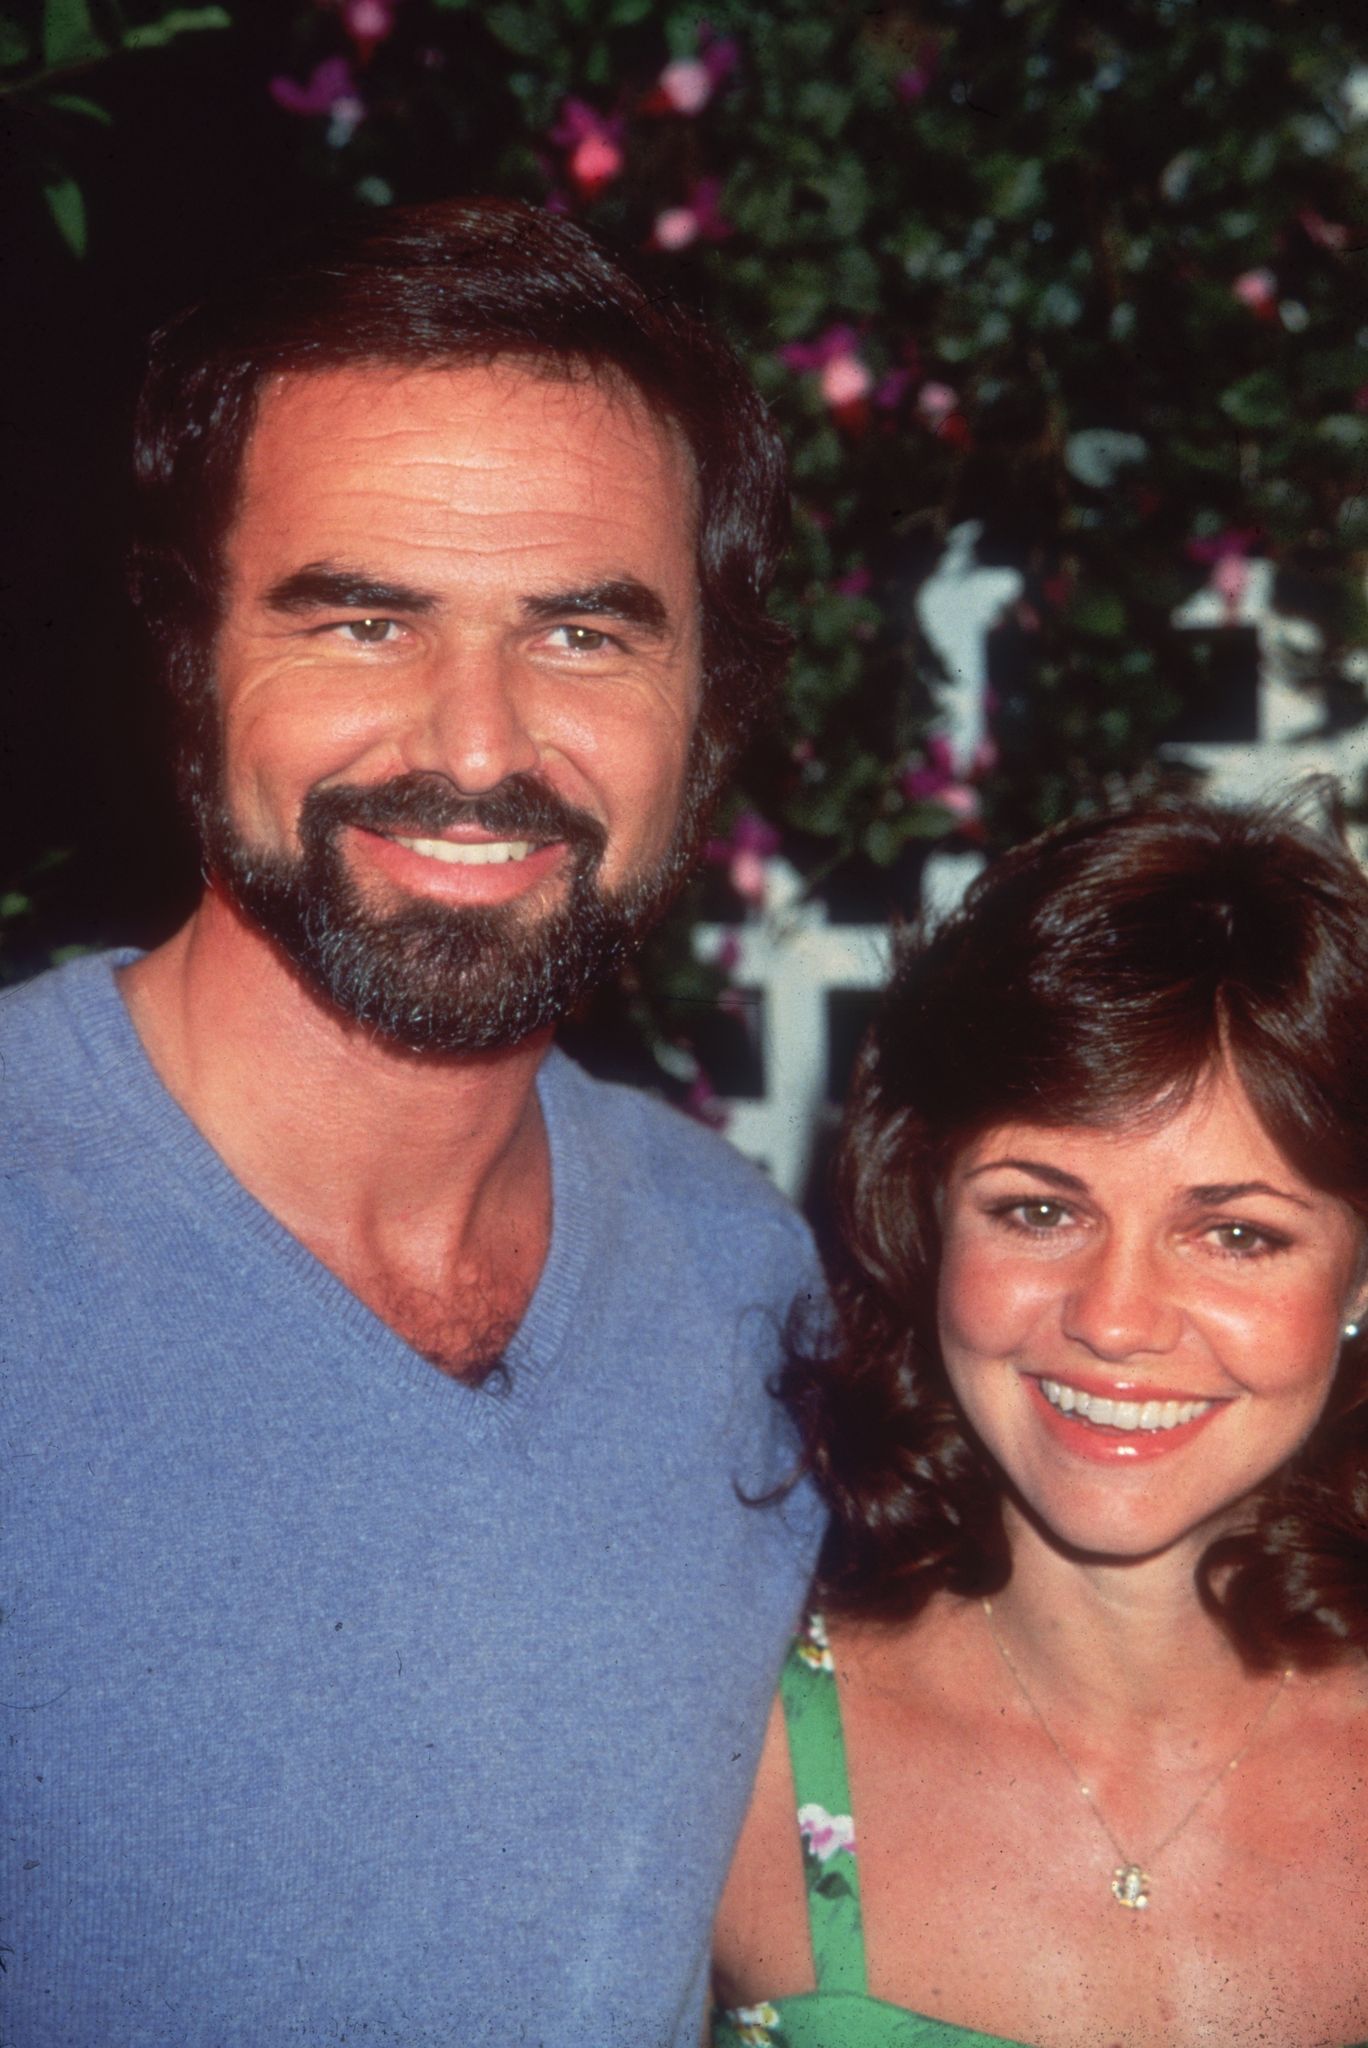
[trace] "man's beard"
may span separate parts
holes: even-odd
[[[241,837],[223,800],[197,806],[207,865],[240,910],[278,946],[309,986],[348,1016],[408,1050],[449,1053],[509,1047],[557,1022],[618,968],[663,913],[687,868],[691,847],[682,831],[652,869],[611,895],[597,881],[607,836],[599,821],[569,805],[530,776],[512,775],[485,796],[464,799],[441,775],[413,772],[368,789],[341,784],[311,791],[300,808],[298,855],[254,851]],[[500,839],[565,844],[569,872],[561,903],[536,918],[523,903],[460,907],[423,899],[387,913],[367,906],[339,850],[346,826],[406,837],[432,836],[458,826],[475,827]]]

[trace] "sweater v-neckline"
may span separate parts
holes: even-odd
[[[338,1345],[337,1367],[387,1393],[459,1413],[466,1429],[478,1435],[517,1432],[567,1353],[567,1339],[595,1240],[605,1232],[602,1204],[588,1201],[592,1136],[583,1126],[583,1077],[563,1053],[552,1047],[540,1067],[535,1084],[547,1131],[552,1201],[550,1242],[543,1268],[505,1354],[508,1370],[476,1386],[442,1372],[385,1322],[241,1182],[156,1074],[116,982],[117,972],[140,957],[134,949],[123,949],[79,959],[62,970],[72,1020],[90,1059],[104,1076],[119,1074],[117,1098],[124,1151],[140,1142],[156,1149],[173,1178],[232,1225],[243,1267],[255,1269],[263,1286],[279,1286],[282,1279],[310,1294],[348,1340]]]

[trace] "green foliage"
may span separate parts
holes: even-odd
[[[294,141],[300,179],[370,203],[490,189],[551,201],[632,247],[719,319],[748,359],[792,449],[797,537],[777,602],[800,639],[780,734],[751,755],[737,805],[777,824],[791,855],[815,875],[846,860],[885,876],[885,898],[910,895],[919,845],[968,831],[997,844],[1156,775],[1156,748],[1177,710],[1212,693],[1211,667],[1170,626],[1171,612],[1212,574],[1214,553],[1268,555],[1322,635],[1306,688],[1338,723],[1361,716],[1368,514],[1368,331],[1360,282],[1366,241],[1368,26],[1352,12],[1257,0],[1213,8],[1195,0],[925,0],[874,11],[843,0],[711,0],[707,9],[616,0],[395,0],[389,34],[351,37],[346,6],[278,0],[267,27],[245,0],[199,9],[36,0],[0,13],[4,85],[46,102],[41,176],[58,230],[77,249],[83,232],[78,177],[58,147],[65,128],[98,114],[102,73],[210,28],[261,67],[261,118]],[[953,526],[980,521],[984,558],[1019,565],[1026,585],[1005,637],[1013,661],[993,718],[996,759],[936,765],[937,662],[917,630],[915,597]],[[272,105],[271,77],[303,83],[345,57],[361,119]],[[605,143],[594,176],[579,170],[565,109],[576,100]],[[701,63],[675,90],[662,93],[664,66]]]
[[[63,240],[72,253],[77,256],[84,254],[86,245],[86,221],[85,204],[81,189],[75,179],[69,176],[53,178],[44,187],[45,198]]]

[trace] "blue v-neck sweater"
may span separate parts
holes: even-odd
[[[275,2044],[692,2048],[699,2035],[707,1930],[817,1532],[804,1494],[775,1509],[744,1504],[783,1475],[793,1451],[765,1387],[788,1301],[815,1283],[808,1238],[785,1204],[721,1143],[644,1097],[598,1084],[553,1053],[538,1084],[551,1143],[554,1223],[546,1270],[508,1352],[509,1380],[475,1390],[438,1373],[381,1322],[240,1186],[154,1077],[104,958],[81,961],[0,1001],[0,1453],[4,1516],[0,1691],[0,2041],[23,2048],[275,2048]]]

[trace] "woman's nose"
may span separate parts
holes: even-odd
[[[1065,1297],[1062,1316],[1064,1334],[1100,1359],[1115,1363],[1142,1354],[1164,1354],[1176,1344],[1182,1327],[1182,1312],[1163,1261],[1146,1247],[1114,1240],[1094,1247]]]

